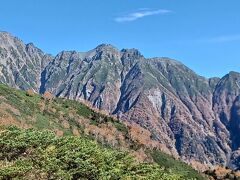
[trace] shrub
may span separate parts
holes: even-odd
[[[25,130],[21,130],[15,127],[10,127],[9,129],[0,129],[0,160],[5,160],[0,162],[0,179],[94,179],[152,179],[173,180],[181,179],[180,175],[164,169],[156,164],[138,163],[130,156],[125,152],[117,151],[110,149],[104,148],[93,141],[83,138],[79,138],[71,136],[61,137],[56,137],[52,132],[46,131],[38,131],[31,129]]]
[[[42,95],[44,96],[42,96],[44,100],[51,100],[55,97],[49,92],[47,91]]]
[[[163,153],[158,150],[151,150],[150,153],[154,161],[161,166],[163,166],[167,169],[172,169],[170,170],[176,173],[177,172],[181,174],[183,179],[190,179],[202,180],[206,179],[195,170],[191,167],[186,164],[186,163],[179,161],[175,160],[174,158],[169,155]]]
[[[32,89],[29,89],[26,91],[26,95],[30,97],[33,97],[35,93],[34,92]]]

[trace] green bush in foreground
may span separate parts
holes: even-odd
[[[150,153],[153,159],[158,165],[163,166],[167,169],[171,169],[173,173],[174,172],[177,173],[181,173],[182,176],[186,178],[191,179],[203,180],[206,179],[195,170],[192,167],[181,161],[178,161],[176,160],[172,157],[157,150],[154,150],[150,152]]]
[[[99,145],[95,142],[84,138],[79,138],[71,136],[61,137],[56,137],[52,132],[46,131],[39,131],[32,129],[22,130],[15,127],[0,128],[0,179],[98,179],[102,180],[113,179],[153,179],[172,180],[183,179],[180,175],[170,170],[166,170],[158,165],[156,164],[138,163],[126,153],[104,148]]]

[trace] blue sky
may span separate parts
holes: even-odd
[[[145,57],[169,57],[179,60],[199,74],[207,77],[218,76],[222,76],[232,70],[240,72],[240,0],[144,0],[37,0],[8,0],[1,2],[0,9],[0,30],[10,32],[18,37],[27,43],[32,42],[45,52],[55,55],[62,50],[69,50],[86,51],[92,49],[102,43],[110,43],[120,49],[133,47],[139,49]]]

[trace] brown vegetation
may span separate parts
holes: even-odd
[[[63,136],[64,134],[64,132],[58,129],[56,129],[55,132],[56,135],[59,136]]]
[[[26,95],[30,97],[33,97],[35,93],[32,89],[28,89],[26,92]]]
[[[69,125],[68,121],[64,120],[62,123],[62,124],[65,129],[69,129],[70,127],[70,123]]]
[[[42,95],[42,98],[45,100],[49,100],[47,101],[53,100],[54,96],[54,95],[47,91]]]
[[[240,180],[240,172],[238,171],[234,171],[230,169],[220,166],[217,166],[212,169],[205,171],[206,174],[210,176],[210,179],[223,180]]]
[[[155,141],[151,139],[151,133],[147,130],[144,128],[143,128],[139,125],[135,123],[131,123],[133,124],[128,124],[130,138],[136,143],[143,147],[147,147],[152,149],[153,148],[160,148],[160,146],[159,142]]]
[[[74,136],[78,136],[79,138],[80,134],[77,128],[73,128],[72,132]]]

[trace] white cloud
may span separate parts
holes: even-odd
[[[127,22],[134,21],[141,18],[148,16],[156,15],[161,14],[167,14],[172,12],[172,11],[164,9],[153,10],[147,9],[143,9],[139,10],[135,12],[127,14],[124,15],[116,18],[115,19],[116,22]]]

